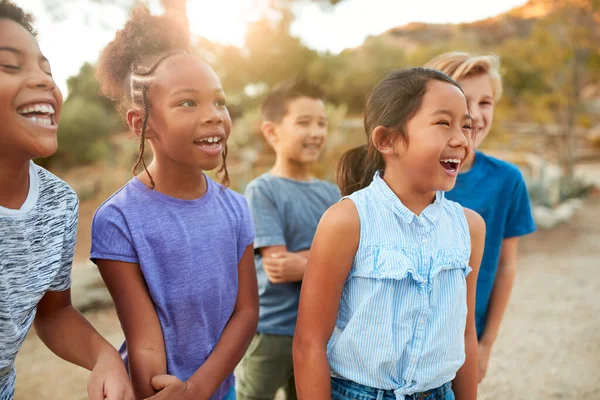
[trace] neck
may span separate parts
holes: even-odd
[[[5,154],[0,155],[0,206],[10,209],[19,209],[26,200],[29,190],[29,172],[30,160],[26,158],[20,157],[19,158]]]
[[[406,171],[399,171],[392,168],[386,168],[383,179],[400,200],[404,206],[416,215],[420,215],[426,207],[433,203],[436,195],[435,191],[423,191],[406,179]]]
[[[285,178],[303,181],[309,181],[313,178],[311,172],[310,168],[310,164],[301,163],[288,159],[284,159],[283,157],[277,156],[276,161],[270,172],[272,175]]]
[[[469,171],[473,166],[475,159],[476,155],[475,150],[472,150],[464,160],[461,168],[460,171],[462,173]]]
[[[153,189],[168,196],[185,200],[193,200],[201,197],[206,193],[207,187],[207,183],[202,170],[199,168],[190,167],[175,163],[165,162],[155,157],[148,167],[148,170],[155,184]],[[151,187],[150,179],[147,173],[144,171],[137,176],[145,185]]]

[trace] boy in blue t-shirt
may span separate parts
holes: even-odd
[[[327,121],[321,91],[304,81],[291,81],[282,84],[273,89],[263,102],[262,111],[263,122],[261,129],[265,138],[275,151],[277,159],[271,170],[250,182],[246,189],[245,194],[256,226],[255,257],[259,289],[260,313],[257,333],[236,372],[237,385],[236,390],[238,399],[273,399],[278,389],[283,386],[288,400],[296,398],[292,354],[292,340],[295,330],[301,284],[310,249],[319,220],[325,211],[341,198],[336,185],[314,178],[311,173],[312,165],[317,161],[324,147],[327,133]]]
[[[519,237],[532,233],[536,230],[531,211],[527,188],[518,167],[476,150],[464,161],[454,189],[446,194],[447,198],[475,211],[484,218],[486,225],[486,236],[484,252],[479,274],[476,292],[476,326],[479,339],[479,382],[485,377],[492,346],[497,336],[502,318],[506,309],[515,278],[517,259],[517,246]],[[460,52],[452,52],[439,55],[424,66],[440,70],[459,82],[470,104],[473,121],[474,148],[479,146],[487,136],[492,125],[495,103],[500,99],[502,92],[502,84],[499,72],[499,60],[495,55],[476,56]]]

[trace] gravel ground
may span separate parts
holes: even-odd
[[[487,378],[480,387],[480,399],[488,400],[505,399],[518,400],[567,399],[600,400],[600,196],[587,200],[585,209],[580,210],[571,222],[548,232],[539,232],[521,241],[518,276],[507,314],[493,352]],[[18,374],[16,400],[47,399],[87,399],[85,388],[88,372],[64,362],[49,352],[32,331],[17,358]],[[123,337],[113,309],[87,311],[86,315],[97,329],[116,346]]]

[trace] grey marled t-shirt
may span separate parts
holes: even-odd
[[[13,398],[16,374],[14,364],[16,356],[34,320],[37,305],[44,294],[49,291],[63,291],[68,289],[71,283],[70,276],[75,244],[78,218],[78,200],[74,191],[63,181],[32,162],[30,166],[30,186],[27,198],[19,210],[8,209],[0,206],[0,400],[9,400]]]

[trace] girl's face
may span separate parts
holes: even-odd
[[[154,73],[154,80],[148,92],[148,97],[150,104],[146,137],[150,140],[156,157],[183,166],[208,170],[218,167],[231,130],[231,120],[226,105],[224,92],[217,76],[212,68],[195,56],[186,54],[178,54],[164,60]]]
[[[473,117],[473,125],[474,147],[477,149],[489,133],[492,125],[494,113],[494,108],[495,104],[493,87],[490,78],[487,74],[480,74],[475,76],[466,77],[459,82],[470,105],[471,113]]]
[[[472,120],[468,110],[466,99],[460,89],[446,82],[432,81],[428,83],[421,106],[417,112],[406,124],[406,135],[408,139],[408,143],[398,139],[395,144],[395,153],[399,156],[385,162],[388,167],[390,162],[398,164],[399,171],[410,171],[411,183],[418,191],[426,192],[439,190],[446,191],[450,190],[454,187],[460,166],[472,148],[471,133]]]
[[[62,96],[52,77],[48,60],[43,56],[35,39],[27,30],[15,22],[7,19],[0,19],[0,150],[2,158],[6,155],[21,157],[25,159],[50,156],[56,151],[58,122],[62,104]]]

